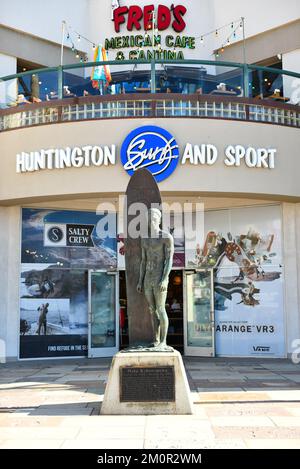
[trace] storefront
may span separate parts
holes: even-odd
[[[174,267],[170,277],[167,306],[170,323],[168,342],[187,355],[210,356],[266,356],[285,357],[285,325],[283,295],[283,278],[281,214],[281,205],[247,207],[208,211],[204,213],[204,243],[197,239],[192,247],[191,242],[185,244],[185,237],[175,239]],[[128,345],[128,326],[122,234],[117,234],[117,214],[110,214],[112,229],[105,240],[97,236],[97,224],[104,215],[86,211],[57,210],[30,208],[22,208],[22,235],[20,289],[20,358],[64,357],[69,356],[111,356],[118,350]],[[186,224],[190,217],[186,216]]]

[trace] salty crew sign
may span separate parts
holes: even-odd
[[[44,228],[44,246],[49,247],[95,247],[92,239],[92,234],[94,229],[94,225],[68,224],[51,224],[45,223]]]

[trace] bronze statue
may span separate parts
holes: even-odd
[[[144,293],[149,307],[153,326],[154,336],[154,341],[153,346],[155,350],[169,350],[173,348],[167,346],[166,340],[169,322],[165,306],[167,294],[169,274],[172,268],[174,249],[174,243],[172,235],[160,229],[160,225],[162,216],[160,210],[156,208],[150,208],[148,212],[148,217],[150,236],[141,240],[141,257],[139,281],[137,287],[139,293]]]

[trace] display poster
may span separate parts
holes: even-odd
[[[22,263],[45,263],[57,268],[72,268],[97,269],[116,268],[117,264],[116,219],[116,214],[98,214],[94,212],[59,210],[31,209],[22,209]],[[103,232],[101,221],[104,217],[108,220],[105,233]]]
[[[214,276],[214,301],[216,354],[220,356],[263,356],[284,357],[285,350],[282,247],[281,228],[281,206],[267,206],[263,207],[240,208],[227,210],[207,211],[204,217],[205,236],[202,244],[195,243],[194,249],[186,250],[186,259],[187,267],[207,270],[212,268]]]
[[[54,269],[49,265],[43,264],[23,264],[21,272],[20,293],[20,358],[42,358],[76,356],[82,356],[87,354],[88,312],[88,274],[86,270]]]
[[[98,229],[98,222],[103,220],[104,214],[99,215],[93,212],[65,211],[30,209],[22,209],[22,257],[20,285],[20,358],[46,358],[78,356],[87,355],[88,314],[88,269],[101,269],[105,270],[116,267],[116,215],[109,215],[109,221],[106,228],[107,236]]]

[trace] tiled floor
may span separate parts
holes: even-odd
[[[214,359],[185,358],[186,369],[194,402],[194,416],[100,416],[99,412],[110,365],[109,359],[56,361],[22,362],[0,365],[0,448],[209,448],[300,448],[300,365],[295,365],[286,360]]]

